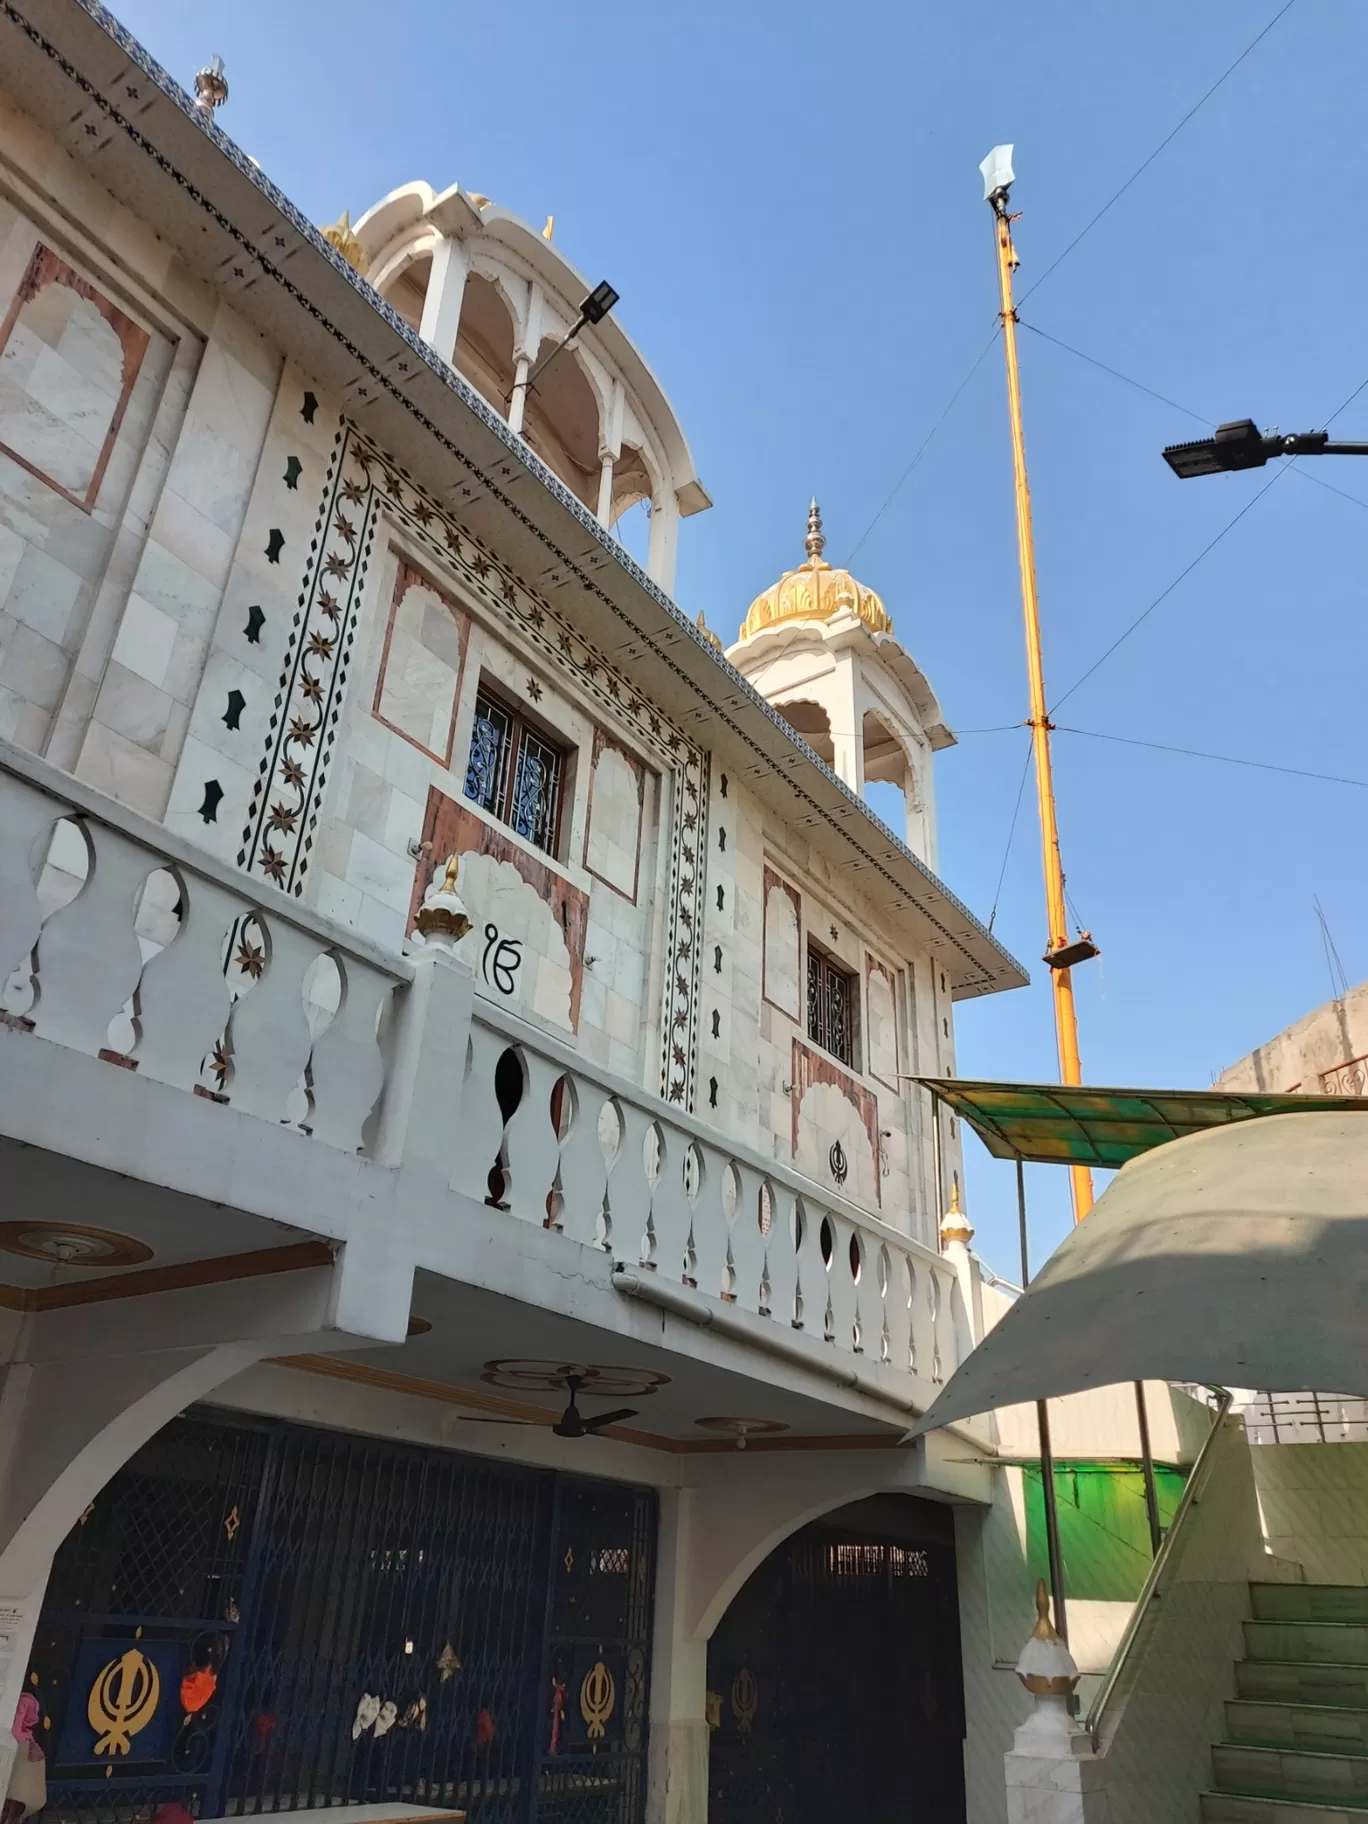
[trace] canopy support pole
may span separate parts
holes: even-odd
[[[1144,1383],[1137,1380],[1134,1385],[1144,1485],[1144,1492],[1152,1555],[1157,1557],[1162,1540],[1162,1534],[1147,1413]]]
[[[1068,1639],[1066,1605],[1047,1401],[1039,1400],[1036,1404],[1048,1561],[1056,1632],[1066,1644]],[[1024,1164],[1018,1157],[1016,1166],[1022,1290],[1030,1284],[1028,1235]]]

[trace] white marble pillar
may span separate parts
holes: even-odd
[[[527,384],[531,363],[526,353],[517,355],[515,367],[515,377],[511,395],[508,419],[510,430],[521,435],[525,415]]]
[[[606,528],[611,524],[614,457],[611,451],[601,452],[601,464],[597,511],[597,517]]]
[[[455,352],[464,290],[469,268],[469,254],[463,242],[451,236],[443,236],[434,248],[419,332],[444,361],[451,362]]]
[[[685,1633],[690,1528],[697,1523],[698,1490],[674,1490],[661,1492],[651,1679],[646,1824],[706,1824],[708,1807],[707,1641]]]
[[[664,493],[652,500],[646,573],[668,596],[673,592],[675,575],[679,519],[679,509],[673,493]]]

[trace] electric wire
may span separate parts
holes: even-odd
[[[1018,301],[1019,305],[1025,302],[1055,271],[1186,126],[1291,9],[1297,0],[1286,0],[1280,9],[1165,137],[1154,150],[1085,225]]]
[[[1001,866],[987,927],[989,934],[993,931],[998,906],[1007,870],[1033,752],[1032,746],[1028,744]]]
[[[1052,705],[1050,716],[1072,696],[1178,587],[1203,561],[1251,509],[1288,471],[1294,458],[1286,466],[1277,469],[1264,485],[1251,497],[1167,586],[1122,632]]]
[[[1172,399],[1119,370],[1105,363],[1018,316],[1018,326],[1026,330],[1116,379],[1210,428],[1214,425],[1212,420]]]
[[[859,551],[876,527],[905,483],[921,462],[934,438],[994,345],[1000,333],[999,325],[972,364],[875,515],[850,551],[844,564],[848,569]]]
[[[1246,757],[1232,756],[1098,731],[1057,724],[1057,732],[1200,759],[1330,783],[1368,789],[1368,780],[1359,779],[1255,760]]]
[[[1368,511],[1368,501],[1352,494],[1325,481],[1320,477],[1303,468],[1299,468],[1295,472],[1304,479],[1313,483]]]

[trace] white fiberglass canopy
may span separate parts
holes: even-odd
[[[1368,1395],[1368,1124],[1359,1113],[1311,1112],[1264,1118],[1201,1132],[1145,1152],[1125,1166],[1081,1225],[1060,1245],[1026,1292],[964,1362],[909,1436],[1008,1405],[1129,1381],[1161,1380],[1286,1391],[1324,1389]]]

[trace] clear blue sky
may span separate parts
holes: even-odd
[[[807,498],[817,492],[838,563],[861,535],[991,332],[996,299],[991,230],[976,165],[995,141],[1015,141],[1023,292],[1275,13],[1282,0],[915,4],[699,0],[693,7],[504,3],[121,0],[120,17],[186,85],[200,60],[222,52],[233,91],[220,122],[317,222],[416,178],[479,189],[537,224],[554,211],[557,242],[592,280],[606,274],[623,294],[619,312],[673,397],[716,507],[683,527],[677,597],[730,637],[752,596],[800,558]],[[1286,429],[1317,427],[1366,378],[1363,93],[1368,15],[1360,0],[1298,0],[1272,33],[1026,304],[1022,317],[1212,420],[1248,415]],[[1055,753],[1069,892],[1105,954],[1078,977],[1084,1071],[1091,1082],[1207,1087],[1213,1074],[1331,993],[1312,897],[1322,901],[1351,982],[1368,974],[1366,792],[1060,734]],[[1078,727],[1366,779],[1364,561],[1368,511],[1289,471],[1059,714]],[[1024,386],[1050,696],[1054,702],[1274,472],[1178,484],[1158,457],[1162,444],[1202,433],[1197,423],[1023,332]],[[881,592],[957,729],[1019,721],[1025,689],[1001,355],[994,349],[856,559],[857,574]],[[1036,974],[1032,988],[960,1008],[961,1074],[1051,1079],[1054,1060],[1035,811],[1028,786],[995,929]],[[943,877],[985,920],[993,903],[1027,735],[966,735],[937,768]],[[1016,1263],[1012,1173],[980,1153],[969,1160],[969,1205],[984,1253],[1009,1273]],[[1068,1227],[1063,1176],[1031,1172],[1037,1259]],[[1326,459],[1298,466],[1368,502],[1368,463]],[[1335,428],[1368,439],[1368,390]]]

